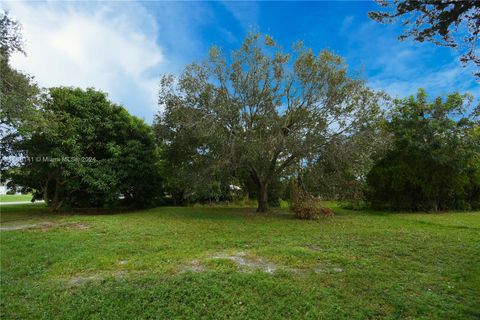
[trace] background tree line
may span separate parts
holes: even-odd
[[[103,92],[64,87],[46,89],[38,88],[31,77],[13,69],[9,63],[10,53],[23,50],[19,24],[4,13],[1,20],[1,94],[2,178],[32,191],[35,199],[44,199],[51,209],[130,206],[143,207],[167,203],[179,205],[197,202],[228,201],[243,197],[256,198],[260,213],[278,204],[280,199],[289,199],[294,189],[299,189],[317,199],[364,200],[370,205],[402,210],[474,209],[480,207],[480,138],[478,110],[471,105],[473,98],[464,94],[454,93],[445,98],[429,99],[423,89],[414,97],[392,101],[386,94],[369,89],[361,75],[348,68],[342,58],[326,50],[316,54],[298,42],[287,53],[271,37],[254,34],[248,35],[239,49],[227,55],[214,46],[204,61],[188,65],[178,77],[166,75],[160,80],[159,105],[161,109],[151,126],[131,115],[124,108],[109,101]],[[39,156],[57,160],[35,161]]]
[[[4,13],[0,19],[1,35],[0,65],[1,71],[1,166],[2,182],[9,181],[10,187],[21,186],[24,192],[33,192],[33,199],[42,199],[54,211],[65,208],[115,207],[121,205],[144,207],[154,204],[161,188],[159,172],[160,160],[158,150],[151,127],[139,119],[129,114],[125,108],[109,101],[104,93],[95,90],[66,87],[44,89],[37,86],[32,77],[10,67],[9,59],[12,53],[16,51],[23,53],[23,41],[19,23]]]

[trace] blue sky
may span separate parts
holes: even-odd
[[[381,25],[368,19],[368,12],[378,7],[373,1],[314,1],[308,2],[63,2],[5,2],[1,5],[22,23],[26,40],[27,57],[17,55],[11,60],[14,65],[34,76],[42,86],[70,85],[84,87],[92,86],[108,93],[111,100],[122,104],[132,113],[150,122],[159,109],[156,103],[159,76],[165,73],[179,74],[185,64],[204,58],[210,45],[219,45],[226,51],[237,48],[246,34],[251,31],[269,34],[287,50],[293,42],[300,40],[317,52],[326,48],[344,57],[352,71],[361,70],[370,87],[388,92],[393,96],[403,97],[415,93],[418,87],[424,87],[431,96],[442,95],[453,91],[470,92],[478,98],[480,94],[480,86],[469,70],[461,67],[458,59],[459,53],[449,48],[438,47],[429,43],[400,42],[396,39],[401,32],[401,27],[397,25]]]

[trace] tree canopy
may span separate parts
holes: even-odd
[[[23,38],[21,32],[21,26],[19,22],[11,18],[7,12],[2,12],[0,15],[0,126],[0,135],[1,143],[0,152],[1,156],[0,165],[2,172],[10,166],[10,156],[14,155],[14,151],[12,147],[13,142],[19,139],[22,133],[30,130],[34,127],[39,126],[43,123],[41,115],[38,114],[37,110],[40,94],[40,90],[34,82],[32,77],[11,67],[9,60],[12,53],[17,52],[25,54],[23,47]]]
[[[430,103],[424,90],[419,90],[417,96],[395,101],[386,129],[392,139],[392,145],[385,155],[375,163],[367,178],[368,189],[367,198],[375,205],[386,206],[400,210],[437,210],[478,208],[480,204],[480,139],[478,123],[474,115],[467,112],[466,107],[471,100],[471,96],[455,93],[450,95],[444,100],[437,98]]]
[[[52,210],[57,210],[62,207],[108,207],[117,205],[122,195],[127,204],[137,206],[148,206],[160,191],[158,169],[159,159],[152,129],[141,120],[132,116],[122,107],[108,101],[105,94],[91,89],[84,90],[76,88],[59,87],[50,89],[44,100],[41,111],[48,124],[48,131],[38,127],[15,144],[15,148],[24,156],[21,165],[10,170],[13,181],[25,187],[33,189],[35,198],[45,200]]]
[[[474,73],[476,77],[480,77],[480,58],[477,54],[478,37],[480,32],[480,2],[476,0],[463,0],[459,1],[439,0],[428,1],[408,0],[397,0],[393,1],[377,0],[380,5],[391,10],[370,12],[369,15],[373,20],[383,23],[391,23],[397,20],[401,20],[402,25],[410,27],[398,39],[412,38],[416,41],[422,42],[429,41],[439,45],[455,48],[460,47],[463,53],[460,59],[465,64],[470,62],[476,65],[477,69]]]
[[[213,47],[205,61],[187,66],[180,77],[166,76],[162,78],[159,99],[160,106],[166,109],[158,115],[157,126],[162,133],[166,149],[188,148],[190,154],[184,161],[191,164],[194,159],[207,164],[203,169],[215,172],[235,172],[238,176],[243,174],[253,181],[257,187],[258,201],[258,211],[267,211],[268,190],[273,181],[288,168],[305,159],[313,156],[335,136],[353,132],[373,119],[379,108],[380,95],[368,89],[360,77],[349,74],[342,58],[324,50],[318,56],[298,43],[294,46],[294,54],[286,54],[271,37],[251,33],[239,48],[227,58],[219,48]]]
[[[366,177],[368,173],[374,164],[376,158],[384,153],[388,145],[388,134],[384,133],[381,129],[384,118],[379,115],[377,120],[372,125],[350,135],[341,135],[331,140],[321,151],[318,156],[311,160],[301,171],[301,180],[303,188],[310,193],[323,199],[334,200],[359,200],[363,198],[363,194]]]

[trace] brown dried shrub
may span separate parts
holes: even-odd
[[[297,219],[302,219],[309,220],[318,219],[320,215],[330,217],[334,215],[333,211],[331,209],[321,206],[320,201],[301,188],[297,186],[295,186],[292,191],[291,202],[291,209]]]

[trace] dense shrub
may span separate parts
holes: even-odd
[[[392,134],[393,141],[391,149],[380,159],[375,164],[367,176],[367,198],[375,207],[387,207],[398,210],[443,210],[456,209],[465,210],[478,208],[480,201],[480,135],[475,117],[463,117],[464,105],[467,97],[456,94],[450,95],[445,102],[438,98],[432,103],[427,103],[425,93],[420,91],[416,100],[412,97],[405,100],[396,101],[396,107],[387,128]]]
[[[411,150],[409,154],[392,151],[376,164],[369,174],[367,179],[369,187],[367,195],[375,206],[384,206],[399,210],[439,210],[456,209],[467,210],[478,206],[480,182],[478,178],[478,169],[470,168],[462,168],[462,161],[438,162],[429,155],[418,154]]]
[[[40,111],[48,127],[36,129],[22,138],[14,147],[25,157],[20,166],[11,170],[13,181],[34,191],[34,198],[45,200],[52,210],[57,210],[63,207],[71,208],[88,207],[110,207],[118,205],[122,202],[128,205],[139,207],[154,205],[155,199],[160,192],[159,158],[153,133],[150,127],[141,120],[129,114],[126,109],[108,101],[105,94],[91,89],[84,90],[80,89],[62,87],[51,88],[42,105]]]
[[[339,202],[339,206],[343,209],[352,210],[356,210],[361,211],[359,210],[364,210],[368,209],[369,205],[368,203],[363,200],[359,199],[360,200],[354,199],[350,199],[352,200],[344,200]]]

